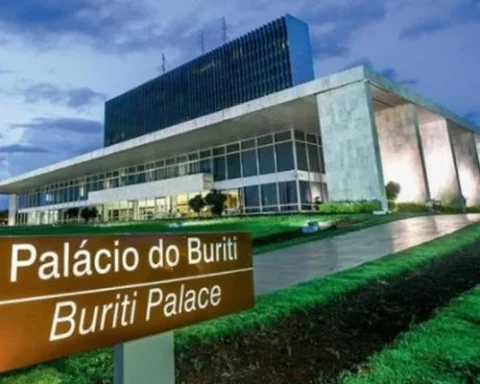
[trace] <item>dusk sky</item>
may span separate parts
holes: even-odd
[[[480,0],[230,0],[226,1],[188,0],[165,1],[161,0],[0,0],[0,180],[5,178],[98,148],[102,146],[104,101],[160,74],[162,51],[166,56],[167,71],[200,54],[200,32],[204,31],[206,51],[221,44],[221,18],[226,17],[228,38],[231,39],[287,13],[309,22],[314,54],[316,76],[320,77],[356,65],[367,65],[480,125],[480,79],[479,70],[480,44]]]

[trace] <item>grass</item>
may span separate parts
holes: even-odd
[[[258,297],[254,309],[177,330],[175,334],[175,345],[177,353],[187,348],[194,343],[212,342],[226,336],[241,333],[248,330],[264,328],[297,310],[307,310],[312,307],[324,304],[336,297],[358,289],[377,279],[386,279],[419,267],[438,257],[444,257],[459,249],[480,239],[480,224],[474,224],[450,235],[402,252],[390,255],[378,260],[323,278],[314,280],[280,291]],[[0,380],[0,384],[18,384],[37,383],[42,381],[29,381],[32,376],[40,375],[39,370],[51,376],[56,375],[52,382],[75,384],[87,384],[98,383],[101,379],[107,384],[111,379],[112,349],[106,348],[78,356],[74,356],[20,373]]]
[[[396,383],[400,384],[415,383],[419,384],[436,383],[455,384],[480,382],[480,308],[480,285],[466,294],[452,301],[449,306],[439,311],[433,319],[414,328],[397,339],[393,346],[371,358],[368,366],[364,374],[343,376],[342,384],[385,384]]]
[[[96,234],[121,233],[151,233],[158,232],[167,233],[213,231],[250,231],[254,238],[258,238],[273,235],[298,229],[307,221],[328,221],[355,220],[367,222],[380,218],[371,214],[327,214],[311,213],[309,214],[299,214],[243,217],[197,220],[182,220],[183,226],[178,228],[168,227],[173,221],[140,222],[97,224],[83,224],[55,226],[49,225],[0,228],[0,236],[33,235],[78,234],[85,234],[94,232]],[[381,218],[392,220],[413,216],[408,214],[395,214]]]

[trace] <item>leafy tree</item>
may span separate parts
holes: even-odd
[[[80,213],[81,216],[85,221],[87,224],[91,219],[95,219],[98,215],[98,211],[96,207],[86,207],[82,209]]]
[[[188,203],[190,208],[191,209],[199,215],[201,211],[207,204],[204,198],[199,194],[190,199]]]
[[[225,208],[225,203],[227,199],[227,196],[221,192],[217,190],[214,189],[208,193],[205,197],[205,202],[210,206],[210,210],[213,215],[217,216],[221,216],[226,207]]]
[[[398,197],[399,194],[401,190],[400,184],[391,181],[385,186],[386,190],[387,200],[391,201],[395,201]]]

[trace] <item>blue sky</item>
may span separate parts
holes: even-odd
[[[206,49],[214,48],[221,43],[221,19],[226,16],[229,38],[236,37],[288,12],[309,23],[314,53],[316,77],[322,76],[359,64],[368,65],[425,96],[480,124],[480,78],[477,59],[480,55],[480,0],[231,0],[227,1],[189,0],[164,1],[154,0],[0,0],[0,179],[102,147],[104,101],[159,74],[162,52],[166,54],[168,70],[200,54],[199,31],[204,31]]]

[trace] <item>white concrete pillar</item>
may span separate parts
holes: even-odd
[[[323,145],[327,187],[329,199],[333,201],[344,200],[379,200],[384,210],[388,209],[382,167],[370,87],[367,82],[361,81],[328,91],[317,95],[321,135],[324,145]]]
[[[454,157],[446,120],[440,119],[422,123],[419,126],[428,183],[432,199],[448,202],[458,199],[462,192],[457,174],[456,163]]]
[[[9,226],[13,226],[17,224],[17,207],[18,199],[16,194],[12,194],[10,196],[9,194],[9,199],[8,220],[8,224]]]
[[[447,121],[448,127],[450,134],[453,150],[456,162],[461,189],[463,194],[466,199],[467,205],[475,205],[480,204],[480,174],[476,146],[474,136],[472,132],[452,122]]]
[[[139,204],[138,200],[134,200],[133,202],[132,200],[133,212],[133,220],[137,221],[138,219],[139,221]]]
[[[376,124],[380,149],[382,166],[385,183],[392,181],[397,183],[402,187],[397,201],[407,201],[424,202],[429,199],[428,186],[424,170],[419,139],[417,132],[418,126],[416,112],[416,107],[411,103],[402,105],[382,110],[376,113]]]

